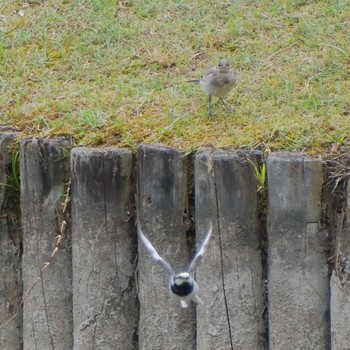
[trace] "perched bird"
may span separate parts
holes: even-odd
[[[199,83],[203,89],[208,95],[208,118],[212,117],[211,116],[211,100],[212,96],[218,97],[225,107],[231,112],[233,111],[225,102],[222,98],[226,97],[235,85],[236,83],[236,75],[231,69],[230,62],[226,59],[220,59],[218,65],[213,67],[206,71],[200,79],[196,80],[191,80],[187,82],[192,82]]]
[[[199,250],[194,257],[187,270],[182,272],[176,273],[168,262],[161,257],[147,238],[142,231],[139,222],[137,226],[139,240],[146,249],[147,252],[154,261],[160,265],[169,276],[169,284],[170,290],[174,295],[180,299],[181,308],[187,308],[192,300],[195,304],[203,304],[202,300],[198,296],[198,285],[194,278],[194,272],[204,254],[210,239],[212,231],[212,226],[211,222],[205,238]]]

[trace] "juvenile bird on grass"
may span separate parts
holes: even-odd
[[[204,254],[210,239],[212,231],[212,226],[211,222],[205,238],[199,250],[194,257],[187,270],[182,272],[176,273],[169,263],[162,258],[157,252],[146,236],[144,234],[139,223],[138,222],[137,227],[139,240],[143,245],[150,256],[156,263],[158,263],[169,276],[169,287],[171,292],[180,300],[180,304],[182,308],[188,307],[191,301],[197,304],[204,304],[197,294],[199,289],[197,283],[194,279],[194,273],[200,261]]]
[[[223,98],[226,97],[235,85],[236,83],[236,75],[231,69],[230,62],[226,59],[220,59],[218,65],[213,67],[206,71],[200,79],[196,80],[191,80],[187,82],[192,82],[199,83],[208,96],[208,118],[212,117],[211,110],[212,96],[218,97],[228,111],[233,112],[233,111],[225,102]]]

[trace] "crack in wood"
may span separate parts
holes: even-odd
[[[227,320],[228,328],[230,343],[231,350],[233,350],[234,349],[233,344],[232,334],[228,305],[226,293],[225,279],[224,272],[224,266],[223,251],[221,235],[220,224],[219,209],[219,205],[217,187],[215,168],[213,165],[213,171],[214,189],[215,193],[216,211],[218,227],[218,233],[220,249],[221,269],[222,285],[223,289],[223,293],[225,308],[226,316]],[[212,159],[211,157],[211,161],[212,163]]]

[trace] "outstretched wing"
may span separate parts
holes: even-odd
[[[144,234],[141,229],[141,227],[139,223],[138,222],[137,227],[137,228],[139,240],[143,244],[151,258],[163,268],[165,272],[166,272],[170,275],[174,273],[174,271],[170,264],[163,259],[157,252],[151,243]]]
[[[189,271],[190,273],[194,272],[197,267],[199,264],[207,248],[212,232],[212,223],[210,222],[208,231],[202,245],[199,250],[196,254],[189,266]]]

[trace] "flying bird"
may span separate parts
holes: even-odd
[[[231,69],[230,62],[226,59],[220,59],[218,65],[210,68],[203,75],[200,79],[193,80],[189,80],[189,82],[199,83],[208,96],[208,118],[212,117],[211,116],[211,108],[212,96],[218,97],[228,111],[233,112],[233,110],[225,103],[224,99],[229,93],[236,84],[236,75]]]
[[[169,276],[169,286],[170,290],[180,301],[181,307],[184,308],[188,307],[191,301],[197,304],[203,304],[202,300],[198,296],[198,285],[194,278],[194,273],[206,250],[212,233],[212,223],[210,223],[206,236],[200,248],[189,265],[188,270],[176,273],[169,263],[162,258],[144,234],[139,223],[138,222],[137,227],[139,240],[143,245],[150,256],[156,263],[160,265]]]

